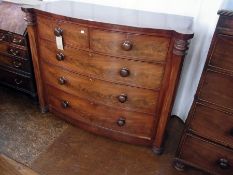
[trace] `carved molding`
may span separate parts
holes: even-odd
[[[180,56],[184,56],[189,47],[188,48],[189,44],[189,40],[175,39],[175,41],[173,49],[173,54]]]
[[[219,9],[218,14],[224,16],[233,17],[233,11],[227,10],[220,10]]]
[[[36,23],[36,18],[34,14],[30,12],[27,12],[26,10],[25,14],[25,18],[24,19],[27,23],[27,25],[35,25]]]

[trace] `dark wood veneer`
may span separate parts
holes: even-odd
[[[171,109],[176,87],[178,82],[184,56],[188,48],[189,40],[193,37],[193,33],[180,33],[173,30],[149,28],[131,26],[93,21],[79,17],[66,15],[59,11],[60,9],[56,12],[44,9],[48,5],[60,5],[72,3],[72,8],[80,6],[84,4],[71,2],[56,2],[35,8],[22,8],[26,15],[30,42],[34,47],[31,48],[41,109],[43,112],[48,109],[57,115],[87,130],[122,141],[145,145],[150,145],[156,153],[160,153],[163,141],[164,133]],[[63,40],[64,51],[56,49],[55,40],[55,36],[62,36]],[[173,18],[180,21],[186,17],[171,16],[167,15],[168,18]],[[151,14],[146,14],[156,17],[157,14]],[[92,5],[85,4],[88,9]]]

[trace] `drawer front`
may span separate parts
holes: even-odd
[[[10,86],[14,88],[22,90],[28,92],[34,92],[34,85],[32,79],[28,77],[20,75],[20,74],[13,73],[13,72],[1,69],[0,70],[0,83],[3,84]]]
[[[5,66],[11,67],[16,69],[21,70],[28,73],[31,73],[32,69],[31,71],[31,66],[32,66],[29,60],[25,60],[20,58],[13,57],[2,55],[0,53],[0,65]]]
[[[96,104],[87,100],[82,99],[77,96],[74,96],[59,90],[55,88],[48,87],[47,89],[49,96],[49,105],[53,108],[60,113],[65,115],[78,121],[80,121],[90,125],[95,126],[106,129],[109,129],[114,132],[115,131],[120,132],[119,134],[126,133],[138,137],[149,138],[150,140],[151,136],[153,127],[153,116],[147,115],[140,113],[131,112],[123,110],[116,110],[103,105]]]
[[[165,61],[166,59],[170,41],[169,38],[154,36],[141,35],[124,33],[96,30],[92,30],[90,33],[90,39],[91,49],[98,52],[107,53],[112,55],[119,56],[134,57],[140,60],[151,61]]]
[[[6,54],[17,57],[26,58],[27,56],[27,51],[25,50],[20,49],[12,46],[6,43],[0,43],[0,52]]]
[[[26,46],[26,39],[22,36],[17,35],[13,34],[11,38],[11,41],[10,42],[14,44],[22,46]]]
[[[206,74],[206,76],[204,82],[200,91],[199,98],[200,98],[207,101],[226,108],[233,109],[233,77],[228,75],[224,74],[217,73],[210,70],[208,70]]]
[[[37,20],[38,24],[38,31],[40,38],[47,39],[52,41],[55,43],[56,35],[58,35],[59,37],[59,31],[62,30],[62,32],[60,32],[61,37],[62,35],[64,45],[72,45],[76,47],[85,48],[89,48],[88,28],[72,23],[63,21],[64,22],[52,20],[42,17],[38,16]],[[54,31],[56,30],[57,32]]]
[[[196,104],[194,112],[191,117],[189,128],[196,133],[201,136],[223,144],[225,145],[233,148],[233,116],[232,114],[228,114],[218,110],[216,110],[200,104]]]
[[[10,41],[11,37],[10,37],[9,33],[8,33],[4,31],[1,31],[0,29],[0,42],[5,41],[6,42]]]
[[[83,98],[86,98],[91,101],[101,103],[109,106],[118,107],[125,109],[148,113],[154,113],[157,105],[158,94],[151,90],[148,90],[136,88],[110,83],[96,79],[71,73],[67,71],[60,69],[55,66],[51,66],[43,63],[44,74],[45,82],[64,91]]]
[[[49,42],[41,41],[40,48],[40,55],[43,60],[49,62],[53,64],[76,72],[94,77],[97,77],[108,81],[117,82],[124,84],[129,85],[151,89],[156,89],[160,88],[160,87],[164,72],[164,66],[166,65],[160,64],[153,64],[124,59],[118,59],[114,57],[111,57],[89,52],[74,49],[69,47],[65,47],[63,51],[58,51],[55,45]],[[128,71],[128,75],[124,76],[122,74],[124,70]]]
[[[182,145],[180,155],[179,157],[187,162],[189,162],[203,169],[213,173],[213,174],[226,175],[232,175],[233,169],[233,151],[231,150],[218,145],[216,145],[210,142],[205,141],[196,137],[187,134],[183,144]]]
[[[225,69],[229,70],[233,72],[233,38],[232,36],[222,35],[218,35],[217,34],[216,41],[212,54],[210,62],[211,65]]]

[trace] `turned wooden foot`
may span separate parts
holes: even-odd
[[[47,106],[45,107],[40,107],[40,109],[41,113],[45,113],[49,111]]]
[[[174,162],[174,168],[179,171],[184,171],[185,167],[185,165],[181,162],[177,160],[175,161]]]
[[[163,153],[164,149],[162,147],[158,148],[154,146],[152,148],[153,153],[155,153],[157,155],[161,155]]]

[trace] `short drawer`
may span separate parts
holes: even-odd
[[[120,59],[91,52],[83,51],[71,48],[66,46],[64,51],[58,51],[53,43],[42,40],[40,46],[40,55],[42,60],[69,70],[94,77],[113,82],[121,83],[127,85],[129,85],[151,89],[159,89],[163,78],[165,64],[154,64],[150,63],[131,60],[124,59]]]
[[[207,70],[206,76],[201,89],[199,93],[199,98],[203,100],[217,105],[220,106],[233,110],[233,76],[231,76],[227,74],[219,73],[209,70]]]
[[[32,66],[30,61],[25,59],[15,57],[7,56],[3,54],[0,54],[0,65],[14,68],[18,70],[24,71],[25,72],[30,73],[32,72],[32,68],[31,68]]]
[[[180,158],[186,162],[190,163],[198,168],[205,170],[211,173],[211,174],[224,175],[232,175],[233,173],[233,150],[220,146],[210,142],[191,135],[186,135],[180,151],[179,158]]]
[[[53,41],[55,44],[56,40],[56,35],[58,35],[62,36],[64,45],[71,45],[76,47],[85,48],[89,48],[88,28],[74,23],[64,21],[60,21],[52,20],[49,18],[38,16],[37,21],[38,25],[38,31],[40,38],[41,38]]]
[[[100,80],[72,73],[68,71],[63,70],[58,67],[46,64],[43,64],[43,70],[45,80],[43,81],[66,92],[80,97],[85,98],[91,101],[96,102],[110,106],[114,107],[147,113],[154,113],[156,109],[158,97],[158,93],[151,90],[130,87],[112,83],[110,83]]]
[[[26,50],[20,49],[16,47],[14,47],[6,43],[0,43],[0,52],[6,54],[17,57],[26,58],[27,58],[28,55]]]
[[[26,39],[22,36],[14,34],[13,34],[11,38],[11,41],[10,42],[14,44],[22,46],[26,46]]]
[[[217,67],[224,69],[229,70],[233,72],[233,56],[232,58],[233,52],[233,36],[222,35],[218,34],[220,35],[217,35],[214,47],[210,61],[210,64]]]
[[[116,32],[100,30],[91,30],[90,35],[90,45],[92,50],[104,53],[107,53],[116,56],[122,56],[135,58],[139,60],[152,61],[165,61],[166,59],[169,47],[170,39],[165,37],[154,36],[144,35],[125,33]]]
[[[15,73],[1,68],[0,71],[0,83],[6,85],[23,91],[27,93],[34,93],[35,91],[34,84],[31,78],[30,77]]]
[[[223,144],[226,146],[233,148],[233,115],[209,107],[198,103],[196,103],[194,110],[194,111],[191,115],[191,120],[189,125],[189,129],[193,131],[195,133],[201,136],[212,140],[213,141]]]
[[[151,139],[152,132],[153,128],[154,117],[150,115],[147,115],[140,113],[131,112],[123,110],[117,110],[110,108],[106,106],[91,102],[87,100],[79,98],[78,96],[71,95],[55,88],[47,87],[47,91],[49,95],[49,106],[51,107],[60,113],[68,117],[72,118],[76,120],[90,125],[94,127],[99,127],[103,129],[107,129],[112,132],[116,131],[120,134],[129,134],[141,138]]]

